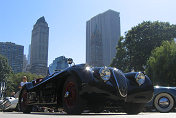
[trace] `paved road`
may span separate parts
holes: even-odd
[[[155,112],[141,113],[137,115],[127,115],[123,113],[108,113],[94,114],[90,114],[74,115],[69,115],[58,113],[37,113],[25,114],[18,112],[0,112],[0,118],[176,118],[176,113],[159,113]]]

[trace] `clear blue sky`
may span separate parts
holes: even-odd
[[[27,54],[28,52],[28,47],[31,41],[31,33],[33,26],[38,18],[44,16],[50,28],[49,33],[49,59],[48,63],[50,64],[56,57],[61,56],[72,57],[76,63],[85,63],[86,47],[86,21],[98,14],[110,9],[120,12],[121,26],[121,35],[124,35],[124,32],[129,30],[132,27],[144,21],[148,21],[149,20],[154,21],[158,20],[160,21],[169,22],[172,24],[176,24],[176,0],[0,0],[0,42],[13,42],[20,45],[24,45],[24,53]]]

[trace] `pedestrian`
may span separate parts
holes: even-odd
[[[19,88],[21,89],[23,85],[24,86],[27,82],[28,84],[27,80],[27,77],[25,76],[23,76],[22,81],[20,84]]]
[[[19,98],[19,95],[22,88],[27,82],[28,84],[27,79],[27,77],[25,76],[22,77],[22,83],[21,81],[19,88],[21,89],[15,94],[15,98]]]
[[[15,96],[15,92],[11,92],[11,97],[14,97]]]

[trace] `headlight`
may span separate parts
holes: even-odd
[[[105,82],[110,79],[111,74],[110,69],[106,67],[102,67],[99,71],[100,76]]]
[[[145,76],[142,72],[138,72],[135,76],[136,81],[139,85],[139,86],[143,84],[145,81]]]

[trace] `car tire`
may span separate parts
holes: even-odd
[[[32,111],[32,106],[28,105],[27,95],[27,91],[25,87],[21,90],[19,98],[19,108],[21,112],[28,114]]]
[[[128,114],[134,115],[138,114],[143,110],[145,103],[125,103],[124,111]]]
[[[156,109],[158,111],[162,113],[166,113],[171,111],[173,109],[174,105],[174,100],[172,96],[170,94],[166,93],[161,93],[157,95],[154,100],[154,106]]]
[[[65,82],[64,85],[62,95],[62,100],[65,113],[66,112],[68,113],[66,114],[76,115],[81,114],[83,111],[83,107],[82,100],[79,94],[80,90],[80,84],[76,78],[77,77],[69,76]]]
[[[20,111],[18,102],[15,109],[15,111],[19,112],[17,111]]]

